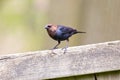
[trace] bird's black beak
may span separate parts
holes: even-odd
[[[50,27],[53,25],[49,24],[45,26],[45,30],[46,29],[52,28]]]
[[[46,24],[45,29],[48,29],[48,26]]]

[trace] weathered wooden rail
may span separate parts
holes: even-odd
[[[54,50],[55,54],[50,50],[40,51],[30,52],[15,54],[5,55],[1,55],[0,58],[0,80],[41,80],[45,79],[62,80],[68,80],[66,79],[73,80],[95,80],[95,76],[96,78],[96,80],[120,80],[120,41],[118,40],[119,41],[114,41],[102,43],[86,45],[82,46],[72,47],[68,48],[67,53],[65,54],[62,53],[64,52],[60,49],[58,49]]]

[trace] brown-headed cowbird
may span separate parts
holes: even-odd
[[[77,31],[77,30],[66,26],[60,25],[47,24],[45,27],[45,28],[47,31],[50,37],[55,40],[58,41],[58,44],[53,47],[53,49],[56,49],[58,45],[59,45],[61,41],[67,40],[67,44],[65,48],[63,49],[65,49],[64,52],[65,53],[68,46],[69,38],[70,37],[75,34],[80,33],[87,33],[85,32]]]

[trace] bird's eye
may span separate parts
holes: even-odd
[[[48,25],[49,28],[52,26]]]

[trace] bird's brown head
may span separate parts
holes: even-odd
[[[49,24],[48,23],[45,27],[45,28],[47,31],[50,37],[51,35],[51,37],[54,36],[57,29],[57,25]]]
[[[49,30],[47,31],[52,31],[53,32],[57,30],[57,25],[49,24],[48,23],[45,27],[45,29]]]

